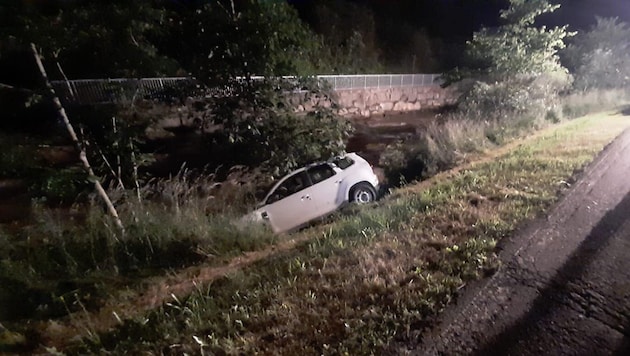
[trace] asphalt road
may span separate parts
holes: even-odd
[[[550,212],[547,217],[539,219],[509,239],[500,255],[504,265],[494,276],[468,289],[455,306],[444,313],[437,327],[424,335],[416,344],[396,352],[423,355],[630,355],[630,131],[626,131],[604,150],[593,163],[589,165],[578,182]]]

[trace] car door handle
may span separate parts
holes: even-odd
[[[305,195],[301,197],[301,200],[311,200],[311,199],[310,195]]]

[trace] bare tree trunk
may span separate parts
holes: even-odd
[[[54,57],[54,61],[56,65],[58,70],[62,76],[65,82],[70,95],[72,99],[72,100],[76,100],[75,94],[73,89],[67,77],[60,64],[57,55],[59,54],[55,53]]]
[[[129,142],[129,146],[131,154],[131,159],[133,166],[133,178],[135,185],[136,192],[137,198],[139,203],[142,203],[142,199],[141,194],[139,182],[138,171],[138,165],[136,159],[133,142],[131,139]]]
[[[53,102],[60,117],[65,125],[66,129],[72,140],[76,150],[79,152],[79,158],[83,165],[84,169],[89,176],[94,185],[98,195],[99,195],[105,204],[109,213],[114,219],[117,226],[124,235],[125,230],[121,220],[111,200],[95,175],[93,170],[87,158],[86,152],[77,135],[57,95],[48,78],[40,56],[36,48],[35,44],[31,43],[31,48],[39,70],[48,90],[52,96]]]
[[[122,181],[122,162],[119,149],[119,139],[115,116],[112,116],[112,126],[113,132],[115,139],[113,143],[114,148],[116,152],[116,158],[117,164],[116,177],[118,181],[120,189],[121,187],[124,191],[124,185]]]

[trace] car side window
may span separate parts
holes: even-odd
[[[300,191],[311,185],[305,172],[300,172],[285,180],[282,184],[278,186],[272,194],[268,197],[266,204],[271,204],[287,197]]]
[[[316,184],[335,175],[334,169],[328,164],[321,164],[308,169],[308,174],[312,182],[312,184]]]
[[[333,162],[335,165],[343,170],[344,170],[355,163],[354,162],[351,158],[347,157],[341,157],[333,159]]]

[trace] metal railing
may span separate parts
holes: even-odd
[[[158,97],[163,94],[166,90],[175,89],[179,86],[196,85],[195,79],[187,77],[169,77],[167,78],[154,78],[132,79],[121,78],[115,79],[87,79],[64,81],[53,81],[52,83],[57,93],[63,101],[86,104],[95,103],[118,102],[128,100],[132,100],[137,97],[145,97],[149,96]],[[317,76],[318,79],[329,83],[333,90],[355,90],[373,88],[418,87],[432,86],[441,84],[440,74],[373,74],[369,75],[323,75]]]
[[[418,87],[438,85],[441,84],[440,78],[440,74],[376,74],[372,75],[323,75],[317,76],[319,80],[324,80],[331,84],[333,90],[349,90],[356,89],[379,88],[406,87]]]
[[[88,104],[95,103],[99,103],[116,102],[128,100],[132,100],[136,97],[143,97],[161,94],[167,89],[176,87],[187,82],[193,84],[194,82],[191,78],[183,77],[171,77],[169,78],[155,78],[133,79],[122,78],[116,79],[87,79],[64,81],[52,81],[52,84],[57,94],[62,101]]]

